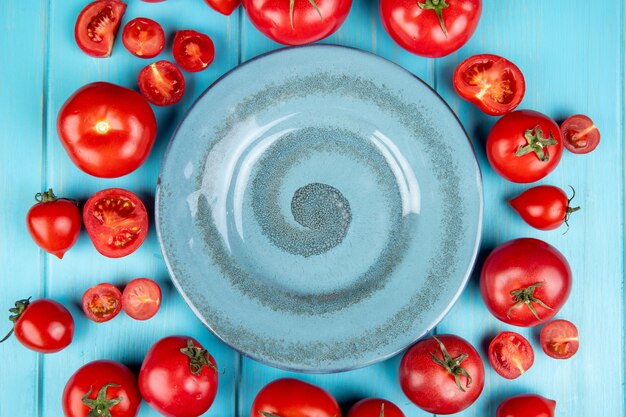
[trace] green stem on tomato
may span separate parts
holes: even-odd
[[[439,21],[441,27],[447,39],[448,33],[443,18],[443,9],[449,7],[445,0],[425,0],[424,4],[417,2],[419,7],[424,10],[433,10],[436,14]]]

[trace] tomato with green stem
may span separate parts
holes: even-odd
[[[253,402],[250,412],[250,417],[300,417],[304,416],[327,417],[341,417],[341,411],[337,402],[333,396],[324,389],[310,383],[292,378],[282,378],[273,381],[264,386],[257,394]]]
[[[352,406],[348,412],[347,417],[406,417],[402,411],[397,405],[390,401],[377,398],[368,398],[359,401]]]
[[[561,189],[557,187],[548,185],[540,185],[527,190],[510,200],[509,203],[525,222],[531,226],[540,230],[551,230],[559,228],[564,222],[569,229],[569,218],[571,214],[579,210],[581,207],[572,207],[571,203],[575,196],[575,191],[572,186],[572,197],[568,197],[566,193]]]
[[[534,351],[528,340],[518,333],[506,331],[498,334],[491,342],[488,349],[489,362],[497,373],[501,376],[507,379],[515,379],[519,377],[532,367],[534,360]]]
[[[568,359],[577,353],[579,346],[579,339],[578,330],[572,322],[565,320],[555,320],[546,324],[542,329],[540,335],[540,343],[544,352],[549,356],[555,359]]]

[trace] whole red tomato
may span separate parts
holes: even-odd
[[[556,123],[546,115],[535,111],[525,110],[518,110],[507,114],[497,121],[488,135],[487,144],[487,157],[493,169],[500,175],[510,181],[518,183],[528,183],[538,181],[554,170],[560,161],[563,151],[563,143],[560,129]]]
[[[508,324],[524,327],[534,326],[550,320],[563,306],[569,295],[572,283],[572,276],[568,262],[560,252],[550,245],[540,240],[531,238],[519,238],[505,243],[495,248],[486,259],[481,272],[480,289],[482,297],[487,307],[496,318]]]
[[[135,375],[123,364],[108,360],[100,360],[86,364],[75,372],[67,382],[63,392],[62,401],[65,417],[90,417],[94,416],[127,417],[137,417],[141,402],[141,397],[138,389]]]
[[[437,414],[450,414],[460,412],[474,403],[481,393],[484,385],[484,365],[478,353],[470,343],[460,337],[452,335],[437,335],[419,341],[407,351],[401,361],[399,374],[401,387],[406,396],[419,407],[430,413]]]
[[[142,396],[149,405],[160,413],[168,417],[196,417],[205,413],[211,406],[215,398],[218,386],[218,372],[215,361],[211,355],[193,338],[182,336],[172,336],[161,339],[150,348],[145,357],[139,375],[139,386]]]
[[[80,212],[75,202],[70,200],[57,198],[54,194],[52,188],[45,192],[36,194],[35,198],[37,202],[27,213],[27,228],[34,242],[44,250],[62,259],[64,255],[75,243],[79,237],[82,221]]]
[[[315,385],[299,380],[291,378],[282,378],[269,383],[260,390],[254,400],[250,412],[250,417],[257,417],[261,416],[270,417],[274,416],[287,417],[300,417],[304,416],[317,417],[341,417],[341,411],[335,398],[325,390]]]
[[[134,171],[147,159],[155,140],[157,127],[154,113],[148,103],[139,93],[124,87],[104,82],[95,82],[80,88],[68,99],[59,111],[57,122],[57,129],[61,142],[71,159],[80,169],[93,176],[107,178],[119,177]]]
[[[471,37],[475,31],[479,21],[482,9],[482,0],[380,0],[379,9],[383,27],[396,43],[410,52],[425,57],[441,57],[449,54],[461,48]]]
[[[523,394],[521,395],[517,395],[504,400],[499,406],[496,412],[496,417],[554,417],[554,413],[556,402],[553,400],[534,394]]]
[[[243,0],[243,4],[248,16],[255,27],[266,36],[279,43],[287,45],[300,45],[318,41],[334,33],[346,19],[351,8],[352,0]]]
[[[568,224],[569,216],[574,212],[578,211],[581,207],[571,207],[570,204],[575,195],[574,189],[572,188],[573,194],[571,198],[568,198],[565,192],[558,187],[546,185],[541,185],[525,191],[508,202],[522,218],[527,223],[531,226],[541,230],[550,230],[558,228],[564,223]]]
[[[399,407],[392,402],[387,400],[376,398],[367,398],[359,401],[350,408],[347,417],[406,417]]]
[[[206,3],[213,9],[222,14],[227,15],[231,15],[234,10],[241,4],[241,0],[205,0]]]
[[[30,298],[17,301],[14,308],[8,309],[11,314],[9,320],[15,324],[12,329],[0,342],[1,343],[8,339],[14,332],[17,339],[27,348],[42,353],[53,353],[62,350],[72,342],[75,328],[73,317],[65,307],[56,301],[48,299],[42,299],[30,302]]]

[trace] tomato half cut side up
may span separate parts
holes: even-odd
[[[214,44],[209,36],[193,30],[181,30],[176,33],[172,49],[173,55],[176,62],[183,69],[190,72],[198,72],[204,70],[213,62],[215,53]]]
[[[131,54],[141,58],[152,58],[156,56],[163,50],[165,43],[165,35],[161,25],[157,21],[142,17],[138,17],[128,22],[124,27],[122,34],[122,40],[125,47]]]
[[[160,286],[154,281],[147,278],[138,278],[129,282],[124,289],[122,296],[122,305],[125,312],[132,318],[138,320],[146,320],[152,318],[158,311],[160,307],[162,298]]]
[[[144,241],[148,233],[148,217],[146,209],[141,200],[134,193],[118,188],[113,188],[100,191],[88,199],[83,209],[83,222],[89,236],[98,252],[105,256],[112,258],[118,258],[128,255],[136,250]]]
[[[74,33],[76,42],[80,49],[89,56],[101,58],[110,56],[121,21],[127,7],[125,3],[117,0],[98,0],[89,4],[82,10],[77,19]]]
[[[500,56],[489,54],[481,54],[472,56],[463,61],[456,69],[453,78],[454,88],[461,97],[477,106],[481,110],[487,114],[494,116],[508,113],[517,107],[523,99],[525,91],[525,82],[522,72],[514,63]]]
[[[97,323],[101,323],[109,321],[119,314],[122,308],[122,295],[118,288],[111,284],[107,283],[102,283],[88,289],[83,295],[82,300],[82,307],[84,312],[89,319]]]
[[[578,330],[574,324],[566,320],[555,320],[546,324],[541,331],[540,336],[540,343],[544,352],[549,356],[555,359],[568,359],[574,355],[579,350],[579,343]]]
[[[165,59],[157,62],[150,64],[143,68],[139,74],[138,81],[139,89],[146,99],[153,104],[159,106],[169,106],[177,103],[182,99],[185,89],[185,82],[183,74],[175,65]]]
[[[564,146],[571,152],[577,154],[585,154],[594,150],[598,145],[600,141],[600,132],[592,120],[587,116],[581,114],[577,114],[567,118],[560,126],[564,142]]]
[[[498,374],[507,379],[516,379],[527,371],[534,364],[534,351],[528,340],[518,333],[505,331],[498,334],[491,342],[488,349],[489,362]]]

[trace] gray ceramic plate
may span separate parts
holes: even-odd
[[[432,329],[452,306],[467,281],[477,253],[482,219],[481,177],[473,149],[459,121],[443,100],[423,82],[392,62],[364,52],[339,46],[318,45],[277,51],[248,62],[222,77],[197,100],[177,129],[162,165],[156,201],[157,228],[162,251],[173,281],[198,317],[223,341],[249,357],[280,368],[309,372],[336,372],[360,367],[393,356]]]

